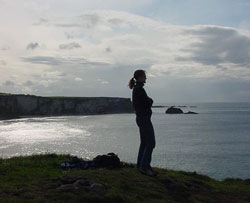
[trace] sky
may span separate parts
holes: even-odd
[[[131,97],[131,91],[127,85],[136,69],[146,70],[148,79],[145,88],[149,96],[157,103],[176,102],[180,103],[191,102],[250,102],[250,0],[136,0],[38,0],[18,0],[14,1],[0,0],[0,92],[37,95],[42,96],[86,96]]]

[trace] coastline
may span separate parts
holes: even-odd
[[[34,118],[38,118],[53,117],[57,117],[70,116],[68,117],[73,116],[89,116],[104,115],[121,114],[134,114],[134,112],[122,112],[118,113],[99,113],[83,114],[69,114],[53,115],[33,115],[17,116],[3,116],[1,117],[0,115],[0,121],[16,119]]]
[[[31,117],[34,116],[56,116],[79,115],[96,115],[118,113],[132,113],[133,111],[132,103],[130,98],[111,97],[43,97],[31,95],[17,95],[8,94],[4,95],[0,95],[0,120],[6,119],[19,118],[25,116]]]

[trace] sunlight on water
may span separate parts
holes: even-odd
[[[71,136],[77,137],[78,136],[84,137],[88,137],[92,134],[85,129],[75,128],[75,126],[70,127],[62,123],[58,122],[66,119],[61,119],[51,118],[47,119],[43,118],[39,120],[37,118],[33,120],[31,119],[26,119],[16,120],[16,123],[13,121],[11,125],[1,126],[1,132],[0,136],[1,140],[0,143],[4,142],[3,141],[14,144],[14,143],[23,144],[32,144],[40,142],[47,142],[53,140],[65,139]]]
[[[194,111],[198,112],[198,115],[165,115],[165,108],[153,109],[152,121],[154,125],[156,138],[156,147],[153,153],[152,165],[172,169],[179,170],[196,171],[200,173],[209,175],[216,178],[233,177],[238,177],[245,178],[250,177],[250,164],[249,160],[250,154],[250,104],[208,104],[203,106],[198,104]],[[117,153],[121,160],[135,163],[137,156],[139,145],[139,131],[135,121],[135,114],[111,114],[109,115],[81,116],[44,117],[16,119],[0,121],[0,157],[7,157],[25,155],[47,153],[70,154],[85,158],[93,158],[99,154],[105,154],[109,152]],[[183,108],[184,111],[190,110]]]
[[[0,121],[0,156],[5,157],[24,155],[47,153],[47,152],[54,153],[61,153],[80,154],[84,153],[88,157],[90,156],[91,152],[85,149],[77,149],[77,144],[87,142],[83,140],[87,139],[91,136],[91,132],[88,129],[93,127],[93,124],[87,125],[80,125],[69,122],[68,123],[69,119],[73,119],[76,117],[72,117],[56,117],[34,118],[28,118]],[[88,117],[86,116],[81,116],[77,118],[78,121],[82,121]]]

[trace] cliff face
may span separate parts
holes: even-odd
[[[129,113],[133,112],[132,104],[129,98],[100,97],[60,97],[56,98],[50,97],[41,97],[26,95],[0,95],[0,116],[18,116],[41,115],[74,115],[95,114],[118,113]]]

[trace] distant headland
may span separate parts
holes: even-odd
[[[31,95],[16,94],[0,93],[0,118],[15,118],[27,116],[49,116],[72,115],[90,115],[101,114],[124,113],[132,113],[133,111],[132,103],[130,98],[109,97],[66,97],[60,96],[50,97],[46,97]]]

